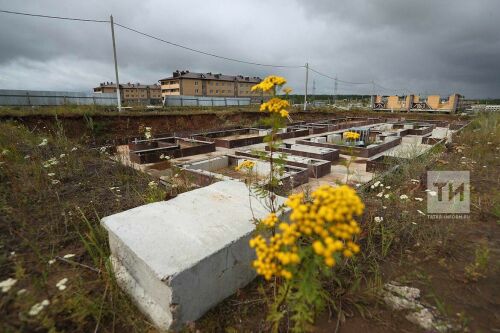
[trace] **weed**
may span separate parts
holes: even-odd
[[[484,277],[488,270],[489,261],[490,255],[490,250],[487,244],[481,244],[476,247],[474,254],[474,261],[465,267],[465,272],[466,278],[473,281],[477,281],[480,277]]]

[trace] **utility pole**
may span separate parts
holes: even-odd
[[[338,82],[337,75],[335,76],[334,91],[334,100],[336,100],[338,92]]]
[[[111,14],[110,19],[111,26],[112,42],[113,46],[114,64],[115,68],[116,84],[116,88],[118,107],[118,111],[121,112],[121,101],[120,88],[118,70],[117,58],[116,49],[114,26],[113,16]]]
[[[308,75],[309,67],[308,63],[305,64],[306,70],[306,76],[305,87],[304,104],[304,111],[306,111],[307,105],[307,101],[308,83]]]

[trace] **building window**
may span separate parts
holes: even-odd
[[[219,90],[216,90],[216,93],[219,93]]]
[[[195,89],[195,93],[198,93],[200,91],[197,89]]]
[[[196,81],[195,80],[194,85],[198,85],[198,81]]]
[[[220,85],[218,84],[220,83],[216,82],[216,86]]]
[[[213,92],[213,90],[210,90],[211,95]]]

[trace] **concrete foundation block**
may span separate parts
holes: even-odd
[[[254,279],[255,273],[250,263],[254,258],[254,250],[249,247],[248,243],[254,229],[247,188],[243,183],[234,181],[222,181],[199,189],[181,194],[172,200],[145,205],[103,218],[101,223],[108,231],[114,269],[119,283],[135,302],[141,311],[147,315],[157,327],[164,330],[181,328],[184,323],[197,320],[208,310]],[[261,218],[267,215],[267,211],[261,202],[251,196],[253,213],[256,218]],[[278,200],[281,204],[285,199],[278,196]]]

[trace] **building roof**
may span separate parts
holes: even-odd
[[[214,73],[209,72],[207,73],[199,73],[191,72],[187,70],[185,71],[180,71],[178,70],[173,72],[173,76],[158,80],[162,81],[175,79],[182,78],[192,79],[209,80],[245,82],[254,83],[258,83],[263,80],[259,77],[254,77],[238,75],[234,76]]]
[[[146,88],[155,89],[160,89],[160,87],[157,83],[149,85],[142,84],[138,83],[129,83],[131,82],[124,84],[120,84],[120,88],[131,88],[148,89]],[[97,88],[108,87],[116,87],[116,83],[110,82],[101,82]]]

